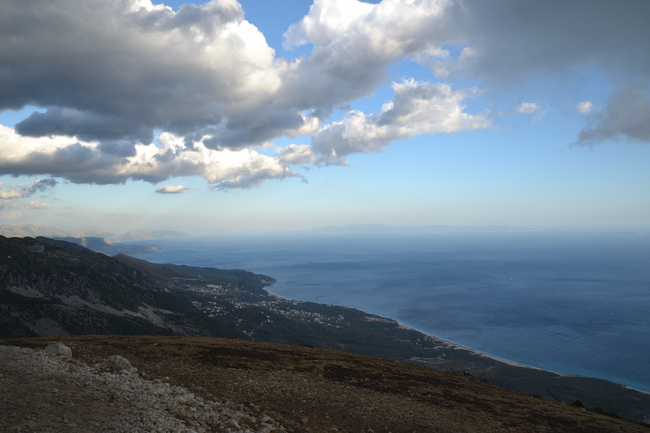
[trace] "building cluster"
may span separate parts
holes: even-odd
[[[326,326],[333,326],[337,328],[347,323],[343,315],[331,316],[292,307],[296,307],[300,302],[275,297],[272,301],[264,300],[253,302],[248,302],[242,301],[235,297],[230,298],[222,298],[217,301],[210,301],[204,302],[192,301],[192,304],[198,309],[210,317],[222,316],[231,313],[233,309],[242,309],[246,307],[259,307],[287,318],[296,319],[306,322],[312,322]],[[205,295],[218,296],[234,295],[237,290],[236,288],[213,285],[208,285],[204,286],[194,286],[190,288],[193,292]]]

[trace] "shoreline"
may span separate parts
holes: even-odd
[[[650,395],[650,392],[639,389],[607,379],[589,376],[585,376],[574,374],[565,374],[554,371],[525,364],[503,358],[480,351],[442,338],[405,324],[397,320],[356,308],[353,308],[366,314],[380,317],[397,323],[398,327],[415,331],[426,337],[442,343],[456,350],[463,350],[479,356],[493,360],[510,366],[530,369],[552,373],[562,377],[579,377],[592,378],[600,380],[604,380],[618,385],[624,388],[645,394]],[[286,298],[270,290],[266,286],[262,288],[270,295],[280,300],[291,302],[305,302]],[[346,308],[352,308],[354,307],[342,306]]]
[[[399,324],[397,325],[407,329],[413,330],[435,340],[440,341],[457,350],[464,350],[479,356],[490,359],[512,366],[542,371],[552,373],[562,377],[578,377],[602,380],[618,385],[624,388],[645,394],[650,395],[650,392],[639,389],[607,379],[591,376],[584,376],[576,374],[566,374],[525,364],[499,357],[449,341],[404,324],[398,321],[395,321]]]
[[[398,327],[415,331],[423,335],[428,338],[441,342],[448,346],[458,350],[464,350],[480,356],[494,360],[508,365],[550,372],[562,376],[571,376],[560,373],[524,364],[502,358],[464,346],[428,333],[419,329],[406,325],[399,321],[388,317],[386,317],[356,308],[354,308],[366,314],[380,317],[397,323]],[[305,302],[286,298],[268,289],[269,285],[262,288],[270,295],[280,300],[291,302]],[[346,308],[353,308],[346,306],[342,306]]]
[[[572,376],[541,368],[540,368],[499,357],[474,349],[459,344],[436,336],[404,324],[398,321],[396,321],[399,327],[415,331],[431,339],[441,342],[450,347],[457,350],[464,350],[479,356],[490,359],[512,366],[520,367],[549,372],[562,376]]]

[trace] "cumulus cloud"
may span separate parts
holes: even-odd
[[[523,114],[531,114],[538,110],[539,109],[539,105],[535,103],[532,103],[527,102],[520,104],[516,109],[517,112]]]
[[[435,74],[446,79],[462,78],[481,81],[494,91],[519,85],[529,80],[594,66],[617,80],[639,80],[648,85],[650,74],[650,29],[645,18],[650,15],[650,3],[643,0],[633,0],[625,3],[576,1],[568,3],[555,0],[548,2],[517,2],[510,0],[487,2],[480,0],[416,0],[405,2],[386,0],[374,5],[349,0],[316,0],[305,18],[289,28],[285,35],[285,48],[311,43],[315,46],[311,57],[294,68],[297,75],[329,86],[332,81],[342,83],[328,96],[334,100],[341,94],[361,96],[369,94],[384,77],[386,68],[398,59],[407,58],[429,65]],[[636,133],[623,123],[605,122],[602,129],[621,127],[615,135],[628,136],[643,140],[643,132]],[[533,121],[540,121],[547,111],[528,102],[519,107],[525,114],[537,113]],[[624,101],[617,101],[611,108],[611,112],[623,109]],[[627,111],[635,111],[638,103],[631,100]],[[316,83],[313,93],[304,97],[322,94]],[[590,106],[582,105],[579,110],[587,110]],[[301,86],[298,80],[291,85]]]
[[[486,115],[464,113],[463,100],[475,92],[470,89],[453,90],[446,84],[427,84],[406,80],[395,87],[396,99],[374,114],[351,112],[343,121],[327,124],[333,110],[374,92],[386,83],[389,67],[406,59],[425,65],[444,79],[466,78],[492,89],[513,86],[528,79],[594,65],[609,73],[646,79],[650,76],[650,50],[646,49],[650,34],[645,17],[650,15],[649,1],[629,0],[622,4],[611,2],[529,2],[465,0],[384,0],[376,5],[353,0],[316,0],[305,17],[288,28],[284,36],[284,48],[312,45],[310,53],[294,60],[279,58],[256,27],[246,20],[241,6],[236,0],[212,0],[202,6],[184,4],[177,12],[147,0],[5,0],[0,3],[0,60],[3,84],[0,88],[0,111],[33,105],[40,108],[10,129],[0,128],[0,174],[50,175],[79,183],[120,183],[132,178],[158,183],[172,176],[202,176],[216,188],[251,187],[269,180],[301,176],[287,167],[310,164],[344,164],[348,154],[377,152],[392,141],[422,134],[458,132],[490,126]],[[624,136],[646,140],[642,123],[644,105],[611,97],[606,113],[592,119],[579,138],[580,143]],[[272,157],[255,151],[279,136],[295,137],[312,134],[311,146],[300,144],[277,149]],[[545,113],[534,103],[518,107],[539,120]],[[633,119],[621,120],[615,114],[622,111],[634,114]],[[153,143],[161,130],[159,147]]]
[[[445,57],[446,51],[441,48],[455,38],[454,25],[444,19],[446,8],[453,2],[448,0],[419,0],[406,3],[395,0],[385,0],[375,5],[353,0],[316,0],[311,7],[308,15],[285,31],[284,43],[285,49],[306,44],[314,45],[311,56],[290,66],[287,77],[278,92],[278,98],[304,108],[317,107],[326,114],[334,106],[371,94],[377,87],[385,82],[388,67],[400,59],[421,57],[428,58],[432,55]]]
[[[312,145],[316,153],[320,154],[319,161],[325,164],[346,164],[346,156],[355,153],[370,153],[379,152],[385,146],[396,140],[407,139],[416,135],[442,133],[455,133],[489,127],[491,123],[486,114],[469,114],[464,112],[465,107],[463,101],[472,93],[465,91],[455,91],[448,85],[406,80],[392,85],[395,92],[394,100],[384,105],[379,113],[368,115],[358,111],[353,111],[343,120],[324,127],[312,137]]]
[[[176,186],[170,185],[165,185],[167,186],[163,186],[156,189],[156,193],[171,194],[180,194],[185,193],[188,189],[188,188],[181,185]]]
[[[36,112],[16,125],[16,131],[23,136],[73,136],[83,141],[97,141],[106,145],[106,150],[119,156],[134,156],[136,143],[150,144],[154,137],[154,129],[160,129],[180,135],[187,135],[211,125],[222,125],[235,136],[240,129],[228,119],[249,115],[247,121],[263,123],[268,113],[259,107],[270,107],[268,99],[280,84],[287,63],[274,58],[274,50],[270,48],[259,30],[245,20],[242,8],[235,0],[214,0],[203,6],[185,5],[177,12],[161,5],[153,6],[148,0],[92,0],[81,4],[68,0],[36,0],[27,7],[21,0],[8,0],[1,3],[2,28],[0,42],[0,60],[3,65],[3,88],[0,92],[0,109],[16,109],[28,104],[44,107],[46,112]],[[301,128],[301,118],[296,119],[298,109],[276,115],[274,122],[284,115],[291,119],[284,129]]]
[[[4,183],[0,181],[0,199],[16,199],[28,197],[38,192],[47,192],[57,184],[57,180],[50,178],[41,180],[37,178],[33,185],[17,184],[10,184],[4,185]],[[6,187],[6,191],[2,190]]]
[[[127,179],[143,180],[153,183],[161,182],[173,176],[202,176],[216,188],[240,188],[256,186],[270,179],[284,179],[288,177],[302,177],[282,164],[279,159],[258,153],[251,149],[232,150],[228,149],[216,150],[209,148],[199,140],[191,150],[185,146],[183,138],[169,133],[162,134],[159,138],[160,146],[139,144],[135,146],[135,156],[123,157],[101,152],[99,142],[81,142],[69,137],[43,137],[36,139],[18,135],[13,129],[0,125],[0,142],[5,143],[0,149],[0,172],[17,175],[32,175],[46,172],[53,176],[62,177],[76,183],[124,183]],[[41,180],[34,185],[40,185]]]
[[[275,149],[274,154],[281,164],[286,165],[302,165],[314,162],[316,159],[313,149],[307,145],[300,145],[292,144],[286,147]]]
[[[12,189],[7,190],[9,191],[0,191],[0,199],[11,199],[22,198],[23,194]]]
[[[604,112],[590,115],[590,124],[581,131],[575,145],[593,145],[608,140],[617,140],[625,138],[644,143],[650,143],[650,97],[644,87],[631,85],[617,90],[609,98]]]
[[[0,58],[4,66],[0,109],[16,109],[28,104],[44,107],[17,123],[14,130],[0,129],[7,144],[1,151],[0,172],[6,174],[47,174],[77,183],[118,183],[135,178],[157,183],[172,176],[200,175],[219,188],[255,186],[269,179],[301,177],[286,166],[312,164],[322,151],[323,123],[336,106],[369,94],[383,84],[388,67],[400,58],[447,55],[440,47],[447,42],[451,26],[442,19],[449,1],[415,1],[407,5],[391,0],[374,5],[352,0],[316,0],[307,17],[289,28],[284,38],[287,47],[307,43],[315,45],[310,56],[293,61],[277,58],[258,29],[246,21],[241,7],[235,0],[213,0],[203,6],[183,5],[178,12],[146,0],[92,0],[81,5],[69,0],[35,0],[26,14],[24,1],[9,0],[0,4],[0,14],[3,18]],[[458,108],[449,95],[429,103],[436,116],[437,127],[398,128],[387,120],[398,112],[383,113],[385,125],[379,125],[381,146],[416,133],[444,132],[441,110]],[[297,145],[277,149],[274,156],[265,156],[253,150],[280,136],[294,137],[313,134],[316,147]],[[153,146],[154,130],[162,130],[161,146]],[[462,118],[452,112],[446,122]],[[359,149],[365,152],[373,146],[366,144]],[[369,143],[377,138],[357,137]]]

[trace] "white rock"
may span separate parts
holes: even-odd
[[[120,372],[125,369],[129,373],[135,373],[137,370],[127,359],[119,355],[112,355],[105,359],[109,369],[115,372]]]
[[[48,345],[44,350],[47,353],[58,355],[62,355],[68,359],[72,359],[72,352],[70,348],[61,343],[56,342]]]

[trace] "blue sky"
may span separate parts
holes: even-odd
[[[63,228],[100,227],[120,233],[136,228],[192,231],[202,227],[244,232],[299,230],[345,224],[511,226],[525,229],[576,228],[647,232],[650,224],[650,34],[644,19],[650,12],[648,2],[544,2],[432,0],[358,2],[353,0],[273,1],[151,2],[147,0],[91,0],[82,7],[70,0],[24,2],[11,0],[0,4],[0,61],[4,67],[0,96],[0,224],[36,224]]]

